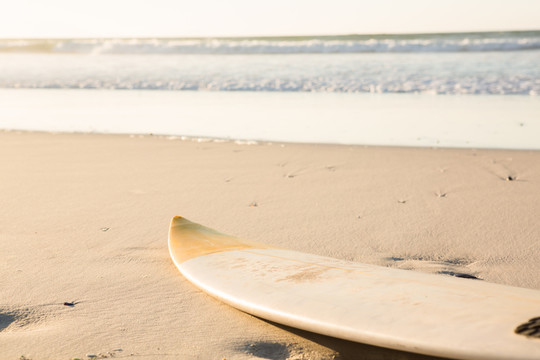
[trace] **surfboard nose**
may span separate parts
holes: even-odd
[[[186,223],[190,223],[190,221],[181,216],[174,216],[171,221],[171,227],[174,226],[180,226]]]
[[[269,246],[255,242],[239,239],[235,237],[221,233],[215,230],[193,222],[181,216],[175,216],[171,221],[169,233],[169,250],[174,261],[178,264],[193,258],[213,253],[252,248],[268,248]]]

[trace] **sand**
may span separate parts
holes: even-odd
[[[89,355],[120,358],[159,359],[425,359],[420,356],[355,344],[271,324],[240,312],[205,295],[181,277],[168,255],[167,242],[168,224],[175,214],[233,235],[281,247],[343,259],[424,272],[468,274],[489,282],[540,289],[540,151],[407,148],[259,143],[252,146],[233,142],[200,142],[152,136],[0,132],[0,287],[0,359],[85,359]]]

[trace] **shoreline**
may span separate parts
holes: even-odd
[[[203,294],[181,277],[168,255],[167,236],[169,220],[176,214],[239,237],[279,247],[358,262],[449,276],[449,272],[474,276],[488,282],[539,289],[540,226],[536,218],[540,211],[540,151],[532,150],[426,148],[320,144],[262,143],[246,146],[230,142],[173,141],[161,136],[28,132],[0,130],[0,192],[4,204],[0,210],[0,250],[4,257],[0,279],[5,289],[0,296],[0,347],[7,358],[85,358],[86,354],[132,355],[150,359],[176,358],[191,359],[205,358],[248,359],[269,358],[350,359],[356,354],[365,354],[365,358],[428,359],[422,356],[386,350],[315,335],[265,322],[233,309]]]
[[[334,147],[380,148],[399,149],[413,149],[444,150],[463,150],[475,151],[479,150],[492,151],[496,151],[539,152],[540,148],[509,148],[487,147],[462,147],[440,146],[391,145],[377,144],[358,144],[336,143],[312,142],[275,141],[260,139],[236,139],[217,137],[208,137],[195,135],[191,136],[159,133],[114,133],[96,132],[74,131],[58,131],[38,130],[16,129],[5,129],[1,128],[0,133],[57,135],[92,136],[105,136],[135,138],[153,138],[171,141],[175,141],[199,143],[229,143],[239,145],[287,146],[297,146]]]

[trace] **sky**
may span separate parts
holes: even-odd
[[[315,35],[336,34],[411,33],[516,30],[540,30],[540,0],[309,0],[88,0],[12,0],[0,5],[0,38],[111,37],[195,37],[250,36]]]

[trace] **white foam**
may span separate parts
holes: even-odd
[[[489,39],[461,39],[441,40],[437,39],[423,40],[410,39],[404,40],[387,39],[377,40],[323,40],[319,39],[294,41],[246,40],[204,40],[104,40],[100,42],[90,41],[68,42],[60,43],[54,48],[55,52],[70,52],[100,54],[264,54],[323,53],[354,53],[377,52],[458,52],[481,51],[504,51],[540,49],[540,37],[536,38],[514,39],[493,38]]]
[[[5,88],[83,89],[198,91],[261,91],[284,92],[341,92],[449,94],[483,94],[535,96],[540,93],[540,50],[532,51],[484,53],[435,53],[351,54],[331,55],[319,54],[273,55],[176,55],[172,56],[154,55],[103,55],[99,57],[75,55],[0,54],[0,65],[2,72],[0,87]]]
[[[339,92],[453,94],[538,95],[540,91],[540,31],[525,32],[452,34],[362,36],[236,39],[92,39],[70,40],[0,40],[0,88],[84,89],[203,91]]]
[[[0,40],[0,51],[21,52],[41,52],[99,54],[263,54],[335,53],[396,52],[467,52],[490,51],[508,51],[540,49],[540,32],[536,31],[523,32],[489,33],[439,34],[405,35],[385,35],[371,36],[365,35],[283,38],[245,38],[213,39],[209,38],[187,39],[66,39],[22,40]]]

